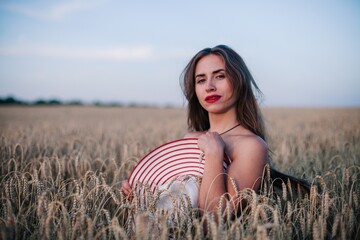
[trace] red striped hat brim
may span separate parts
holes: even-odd
[[[202,177],[204,170],[204,161],[201,161],[200,157],[201,151],[198,147],[197,142],[198,138],[185,138],[166,143],[158,147],[151,151],[140,160],[134,168],[128,179],[130,186],[134,186],[135,183],[147,184],[154,193],[157,186],[162,185],[174,178],[178,176],[189,175]],[[231,161],[228,157],[224,157],[224,170],[226,170]]]

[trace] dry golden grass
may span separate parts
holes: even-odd
[[[272,159],[277,169],[306,179],[312,183],[310,196],[295,197],[295,189],[285,182],[280,194],[274,195],[271,190],[270,181],[261,195],[251,191],[239,192],[239,197],[247,199],[248,205],[241,216],[229,219],[230,205],[224,200],[222,204],[224,218],[220,218],[220,224],[215,223],[212,216],[199,217],[196,210],[191,208],[186,201],[179,203],[182,207],[170,214],[155,208],[157,195],[140,196],[128,201],[119,190],[120,181],[126,178],[137,161],[151,149],[163,143],[183,136],[186,131],[186,111],[182,109],[68,107],[0,107],[0,155],[1,159],[0,172],[0,239],[144,239],[166,239],[170,236],[177,239],[360,239],[360,145],[360,109],[264,109],[268,133],[267,140],[272,151]],[[174,217],[179,211],[182,217]]]

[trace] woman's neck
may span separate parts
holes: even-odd
[[[210,126],[209,131],[212,132],[216,132],[220,134],[237,125],[239,122],[237,119],[235,111],[228,111],[228,112],[220,114],[217,114],[209,113],[209,118]]]

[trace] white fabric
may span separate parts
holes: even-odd
[[[160,208],[171,211],[174,207],[174,204],[178,206],[182,198],[186,204],[185,194],[189,197],[192,208],[197,208],[198,206],[199,185],[195,176],[181,176],[175,179],[177,180],[167,182],[163,185],[159,186],[157,190],[161,192],[159,199],[157,203],[157,207]]]

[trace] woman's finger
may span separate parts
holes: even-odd
[[[132,190],[130,185],[128,181],[126,180],[125,180],[121,182],[122,188],[121,186],[121,190],[125,195],[129,195],[131,193],[131,189]]]

